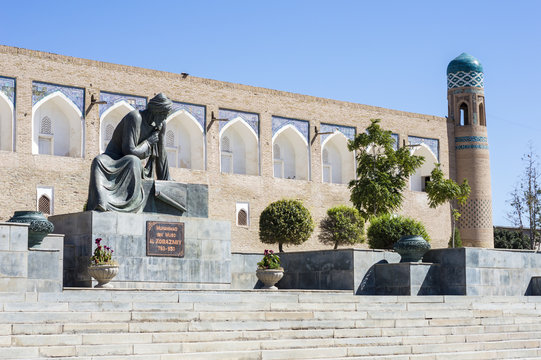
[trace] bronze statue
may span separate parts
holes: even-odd
[[[103,154],[98,155],[92,162],[87,205],[86,210],[130,212],[136,213],[141,211],[145,201],[142,183],[144,179],[153,179],[155,166],[157,180],[170,180],[169,169],[164,141],[166,128],[165,120],[172,110],[172,102],[164,94],[160,93],[150,100],[145,111],[133,110],[122,119],[115,129],[112,138]],[[146,165],[143,167],[143,160],[147,160]]]

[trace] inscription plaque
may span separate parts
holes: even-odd
[[[184,223],[176,222],[165,222],[147,221],[147,231],[146,235],[147,245],[147,256],[184,257]]]

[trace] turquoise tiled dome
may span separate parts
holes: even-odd
[[[447,68],[447,77],[448,89],[460,87],[473,87],[484,88],[484,77],[483,68],[479,60],[468,54],[463,53],[450,62]]]
[[[454,73],[458,73],[456,72],[462,71],[467,73],[472,71],[479,72],[483,73],[483,68],[479,60],[472,56],[466,53],[463,53],[457,57],[450,62],[447,68],[447,74]]]

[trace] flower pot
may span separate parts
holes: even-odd
[[[394,244],[394,250],[401,255],[401,262],[420,262],[425,253],[430,249],[430,244],[420,236],[405,235],[401,237],[399,241]]]
[[[31,248],[39,245],[45,237],[54,230],[54,226],[51,222],[47,220],[43,213],[38,211],[15,211],[13,217],[8,220],[8,222],[21,223],[29,223],[28,234],[28,247]]]
[[[95,279],[99,283],[93,287],[97,288],[112,288],[113,286],[109,283],[118,273],[119,269],[119,265],[97,265],[93,264],[88,266],[88,271],[89,275]]]
[[[265,285],[261,289],[270,290],[279,290],[275,285],[283,276],[283,269],[257,269],[256,274],[257,278]]]

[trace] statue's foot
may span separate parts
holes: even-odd
[[[98,204],[95,209],[97,211],[99,211],[104,212],[108,210],[101,204]]]

